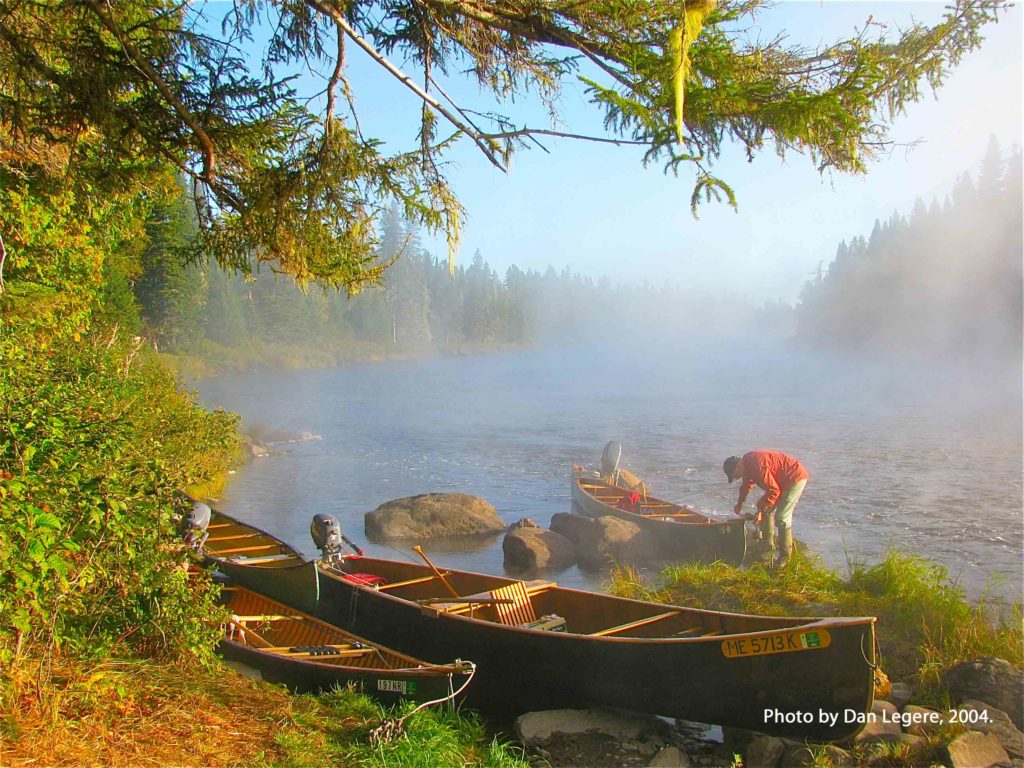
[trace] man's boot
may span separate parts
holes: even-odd
[[[765,555],[769,564],[772,563],[776,555],[776,542],[775,515],[774,510],[770,510],[762,514],[761,528],[765,549]]]
[[[785,526],[783,523],[780,527],[779,553],[775,562],[776,566],[780,568],[788,564],[793,550],[793,538],[791,526]]]

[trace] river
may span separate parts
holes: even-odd
[[[218,506],[269,531],[313,555],[308,526],[313,513],[337,514],[346,533],[374,555],[411,558],[410,550],[364,543],[363,515],[386,500],[428,492],[464,492],[488,499],[507,523],[529,516],[545,527],[554,513],[570,511],[569,476],[572,463],[596,467],[606,441],[623,443],[623,465],[644,478],[655,495],[689,504],[716,517],[731,517],[737,489],[726,482],[721,466],[724,457],[758,448],[777,448],[800,458],[812,475],[795,515],[795,535],[841,572],[849,561],[878,562],[892,546],[941,563],[972,599],[987,592],[1005,600],[1021,597],[1024,539],[1020,370],[999,379],[913,366],[901,368],[811,355],[731,339],[718,343],[637,345],[565,344],[496,355],[437,357],[308,371],[259,372],[204,379],[197,385],[202,403],[240,412],[245,430],[270,440],[308,433],[315,439],[272,443],[272,452],[237,471]],[[428,544],[425,548],[441,566],[502,573],[501,537],[467,546]],[[600,588],[603,577],[573,568],[556,576],[565,585]]]

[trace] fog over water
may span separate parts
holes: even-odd
[[[464,492],[487,498],[507,524],[526,516],[547,527],[553,513],[570,511],[569,476],[572,463],[596,466],[606,440],[623,442],[623,464],[647,480],[654,495],[690,504],[714,516],[731,517],[737,486],[727,484],[720,465],[727,455],[773,447],[801,458],[812,476],[795,516],[795,534],[834,567],[844,568],[847,558],[876,563],[891,546],[943,563],[974,599],[989,585],[999,597],[1020,597],[1023,571],[1021,371],[1018,360],[997,373],[979,371],[960,360],[953,375],[949,366],[873,364],[803,352],[787,346],[739,336],[699,341],[645,337],[641,343],[562,342],[520,352],[462,357],[438,357],[312,371],[255,373],[208,379],[198,384],[203,403],[240,412],[245,430],[258,435],[312,433],[321,439],[272,445],[273,453],[237,471],[219,505],[225,511],[270,530],[311,556],[308,522],[315,512],[335,512],[349,537],[364,544],[363,515],[389,499],[429,492]],[[499,536],[466,549],[448,545],[424,546],[440,565],[500,573],[503,568]],[[555,577],[566,585],[600,588],[604,576],[571,569]],[[415,557],[407,550],[365,544],[368,552],[387,557]]]

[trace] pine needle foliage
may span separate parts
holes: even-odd
[[[660,0],[649,2],[598,0],[387,0],[239,0],[227,7],[162,0],[0,0],[0,168],[22,175],[84,174],[104,187],[130,188],[146,163],[166,163],[193,182],[203,236],[198,244],[227,265],[251,272],[264,263],[304,285],[312,281],[352,293],[377,280],[388,263],[376,254],[381,213],[396,204],[410,221],[447,235],[452,258],[465,214],[446,179],[443,157],[454,140],[470,139],[488,161],[505,171],[514,152],[560,132],[545,126],[517,126],[509,116],[471,110],[448,99],[441,78],[468,72],[490,99],[508,103],[534,95],[550,108],[556,126],[558,95],[570,78],[582,77],[595,107],[603,112],[608,134],[594,139],[646,146],[645,161],[693,174],[692,208],[715,198],[736,205],[735,193],[713,170],[726,144],[738,144],[750,159],[767,147],[809,154],[821,170],[860,173],[888,142],[887,125],[909,104],[940,84],[966,53],[981,45],[984,26],[998,20],[1006,0],[956,0],[941,23],[897,29],[869,21],[849,37],[810,50],[788,44],[783,36],[765,42],[747,33],[770,7],[761,0]],[[356,44],[422,103],[419,148],[395,154],[361,130],[356,92],[346,73],[346,48]]]

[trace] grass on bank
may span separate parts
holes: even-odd
[[[883,669],[891,679],[913,682],[917,700],[942,703],[938,684],[942,671],[960,662],[986,656],[1001,657],[1020,667],[1024,662],[1024,635],[1021,605],[999,606],[984,598],[974,606],[967,602],[961,588],[949,580],[947,569],[917,556],[892,550],[878,565],[850,564],[845,578],[825,567],[818,558],[805,552],[797,553],[787,567],[775,571],[759,565],[743,570],[723,563],[675,565],[663,570],[653,582],[645,582],[636,570],[628,567],[612,571],[612,594],[707,609],[769,615],[869,615],[878,617],[877,633]]]
[[[208,667],[193,660],[170,664],[138,659],[109,660],[91,665],[69,664],[56,668],[42,697],[24,677],[33,674],[28,664],[19,667],[19,676],[0,683],[0,765],[11,768],[24,765],[133,767],[151,765],[264,768],[322,768],[329,766],[372,768],[401,765],[405,768],[455,768],[470,765],[492,768],[525,768],[526,764],[515,747],[487,737],[480,721],[474,715],[435,706],[410,716],[400,737],[379,745],[371,743],[370,732],[384,721],[409,713],[412,703],[395,710],[382,709],[366,697],[346,690],[320,696],[292,696],[280,687],[248,679],[217,663]]]

